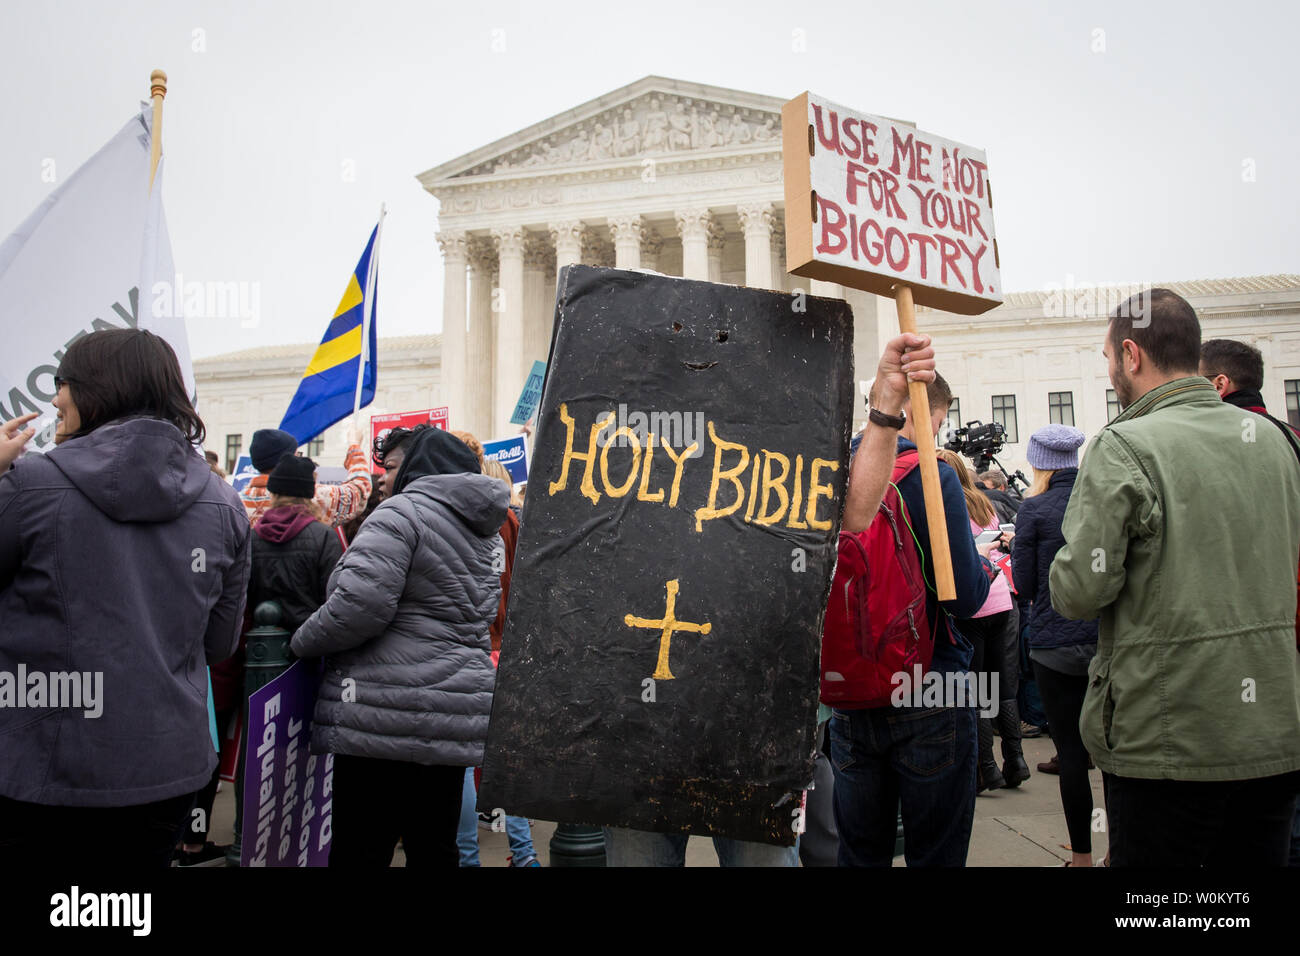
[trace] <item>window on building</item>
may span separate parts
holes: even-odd
[[[1016,399],[1014,395],[993,395],[992,400],[992,420],[1003,425],[1005,432],[1004,438],[1007,443],[1018,443],[1018,434],[1016,404]]]
[[[1300,429],[1300,380],[1284,380],[1287,422],[1292,426]]]
[[[952,432],[961,426],[960,400],[955,396],[951,401],[944,423],[941,427],[936,438],[937,447],[941,447],[950,439]]]
[[[238,434],[226,435],[226,472],[233,474],[242,450],[242,435]]]
[[[1116,391],[1113,389],[1106,389],[1106,398],[1107,420],[1108,423],[1114,420],[1119,414],[1121,410]]]
[[[323,454],[324,444],[323,438],[316,438],[307,443],[305,447],[305,456],[317,461]]]
[[[1074,416],[1072,392],[1049,392],[1049,423],[1068,425],[1074,427]]]

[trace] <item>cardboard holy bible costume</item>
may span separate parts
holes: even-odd
[[[550,820],[713,835],[790,846],[802,825],[801,798],[812,777],[821,627],[836,555],[854,401],[851,310],[841,301],[586,266],[568,266],[561,272],[554,329],[512,582],[479,799],[479,809]]]

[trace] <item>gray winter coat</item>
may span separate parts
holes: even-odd
[[[366,521],[330,577],[327,602],[296,631],[291,647],[300,657],[327,656],[326,670],[316,705],[311,747],[314,753],[330,753],[464,767],[481,765],[494,683],[488,628],[497,612],[500,593],[499,570],[494,570],[494,554],[502,548],[499,532],[509,506],[505,483],[479,473],[423,476],[380,505]]]
[[[201,789],[217,763],[209,731],[207,665],[228,658],[238,645],[250,566],[250,526],[241,501],[171,423],[147,417],[115,421],[40,455],[29,454],[0,476],[0,795],[24,802],[63,806],[114,807],[154,802]],[[58,702],[47,685],[44,707],[18,707],[10,695],[18,672],[26,672],[27,705],[40,702],[32,675],[61,674]],[[97,683],[101,693],[91,706],[66,694],[74,688],[94,694]]]

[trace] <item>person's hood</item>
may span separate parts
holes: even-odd
[[[45,456],[103,513],[118,522],[159,523],[175,520],[198,499],[214,475],[205,459],[172,423],[153,418],[130,418],[107,423],[84,437],[72,439],[50,450]]]
[[[282,544],[293,539],[307,527],[314,523],[315,519],[300,508],[290,505],[283,505],[264,512],[253,529],[260,538],[272,544]]]
[[[451,475],[430,475],[418,478],[408,484],[402,494],[423,496],[442,503],[456,512],[463,522],[477,534],[483,536],[499,532],[509,509],[509,491],[504,482],[497,478],[481,474],[462,473]]]
[[[478,458],[463,441],[445,430],[434,428],[428,428],[417,432],[405,447],[403,459],[393,483],[394,495],[402,493],[410,483],[421,477],[432,475],[481,474],[482,469]]]

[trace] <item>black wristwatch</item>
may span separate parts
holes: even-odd
[[[905,412],[901,410],[899,416],[893,416],[886,414],[875,408],[869,410],[868,420],[873,423],[880,426],[900,430],[904,427],[906,420]]]

